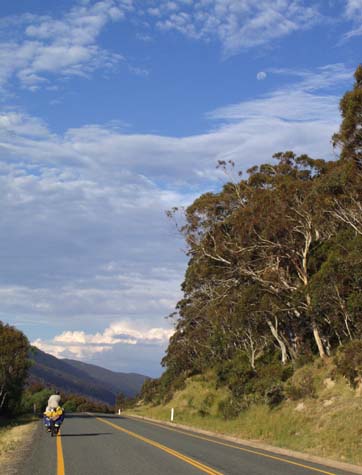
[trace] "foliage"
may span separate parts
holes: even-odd
[[[23,333],[11,326],[0,322],[0,412],[12,414],[18,410],[19,405],[29,366],[28,354],[30,349],[29,342]]]
[[[242,411],[247,409],[248,403],[244,401],[241,402],[236,399],[232,397],[228,397],[230,398],[225,399],[220,402],[218,406],[219,414],[226,420],[237,418]]]
[[[285,386],[285,392],[286,396],[292,400],[296,400],[315,397],[316,393],[316,389],[312,373],[308,367],[304,367],[299,370],[296,375],[287,382]]]
[[[234,414],[238,411],[248,407],[252,403],[264,401],[272,407],[276,406],[284,400],[283,383],[293,374],[293,369],[291,365],[280,365],[279,361],[274,361],[267,357],[260,361],[254,370],[251,369],[247,359],[244,354],[244,358],[235,358],[224,363],[218,367],[217,374],[219,384],[226,384],[230,390],[232,397],[230,400],[225,402],[226,406],[220,407],[222,413],[229,411]]]
[[[171,370],[166,370],[163,374],[160,379],[146,379],[141,389],[139,396],[140,399],[147,403],[153,402],[151,403],[157,404],[168,401],[176,390],[183,389],[185,384],[186,374],[184,373],[174,375]]]
[[[160,384],[159,380],[149,378],[151,379],[146,379],[142,387],[139,395],[140,399],[146,403],[150,403],[154,402],[156,404],[160,402],[161,396],[159,389],[160,388]]]
[[[63,404],[63,408],[66,414],[67,413],[71,413],[78,412],[77,410],[78,408],[77,401],[73,399],[69,399]]]
[[[343,120],[339,133],[334,134],[333,139],[334,146],[339,146],[342,148],[341,153],[341,158],[349,160],[351,157],[359,168],[362,166],[362,136],[361,132],[362,120],[362,65],[359,65],[355,73],[355,84],[353,90],[346,93],[340,101],[340,109],[342,114]]]
[[[33,384],[24,391],[21,403],[21,412],[26,413],[30,413],[34,411],[34,408],[37,413],[42,413],[47,405],[47,402],[50,396],[54,392],[49,388],[47,388],[39,384]]]
[[[38,382],[33,382],[28,386],[24,392],[21,403],[21,412],[26,413],[33,412],[35,403],[35,408],[36,412],[41,414],[46,408],[49,396],[55,392],[55,388],[49,388]],[[78,394],[62,392],[61,395],[61,404],[66,413],[69,412],[92,412],[111,413],[113,412],[113,408],[104,403],[93,400]]]
[[[357,384],[362,382],[362,340],[356,340],[350,342],[340,349],[336,356],[335,360],[338,372],[348,379],[347,380],[354,388]]]
[[[285,398],[285,394],[283,386],[279,384],[272,386],[266,393],[265,401],[270,408],[273,408],[281,404]]]

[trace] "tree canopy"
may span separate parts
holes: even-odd
[[[304,155],[297,155],[291,151],[275,153],[274,162],[251,167],[245,177],[226,183],[220,193],[207,193],[199,197],[185,211],[185,220],[180,229],[187,244],[189,261],[182,289],[184,294],[177,306],[176,326],[163,361],[166,371],[159,382],[178,380],[179,376],[202,372],[211,367],[222,369],[229,362],[241,361],[245,370],[254,375],[262,372],[265,362],[278,361],[281,368],[315,356],[325,359],[337,348],[353,340],[362,338],[361,309],[362,265],[362,66],[356,69],[354,89],[346,93],[340,103],[342,121],[339,132],[333,136],[332,143],[341,150],[339,160],[329,161]],[[218,166],[229,172],[235,167],[234,163],[221,161]]]
[[[21,399],[22,393],[30,363],[28,358],[30,347],[28,340],[23,333],[11,326],[0,322],[0,412],[6,413],[10,413],[15,411]]]

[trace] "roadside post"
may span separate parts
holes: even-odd
[[[171,422],[173,422],[174,418],[174,408],[171,408]]]

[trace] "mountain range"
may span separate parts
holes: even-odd
[[[135,397],[140,390],[147,376],[135,373],[127,373],[115,372],[98,366],[69,359],[59,359],[38,349],[39,348],[33,347],[31,357],[32,365],[29,371],[29,380],[33,381],[37,381],[61,391],[74,393],[86,396],[98,401],[101,401],[113,405],[117,394],[122,393],[127,397]]]

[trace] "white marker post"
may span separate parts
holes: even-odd
[[[171,408],[171,422],[173,422],[174,418],[174,408]]]
[[[118,415],[122,414],[121,413],[121,410],[119,408],[118,410]]]

